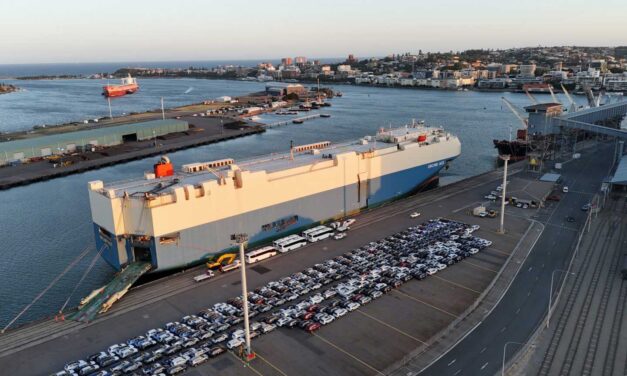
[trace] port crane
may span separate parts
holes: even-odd
[[[576,112],[577,108],[577,107],[573,99],[570,94],[564,86],[563,84],[560,84],[563,91],[565,95],[570,103],[571,107],[570,107],[569,111],[574,112]]]
[[[519,110],[508,100],[504,97],[502,97],[502,100],[515,116],[520,120],[523,125],[523,129],[527,130],[528,124],[528,120],[520,114]]]
[[[533,104],[537,104],[539,103],[535,97],[530,93],[528,89],[525,89],[525,93],[529,99],[530,99]]]
[[[553,90],[551,85],[548,85],[548,89],[551,95],[552,99],[555,103],[561,103],[556,96]]]

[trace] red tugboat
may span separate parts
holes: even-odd
[[[135,78],[134,78],[128,73],[128,77],[122,78],[120,85],[107,85],[103,87],[103,91],[102,95],[106,97],[117,97],[135,93],[139,88]]]

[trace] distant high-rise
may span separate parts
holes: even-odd
[[[281,64],[285,66],[292,65],[292,58],[290,57],[286,57],[281,59]]]
[[[354,56],[353,54],[349,54],[347,60],[345,61],[349,64],[352,64],[357,62],[357,60]]]
[[[534,64],[528,64],[526,65],[520,65],[519,68],[520,75],[523,77],[534,77],[535,75],[536,65]]]
[[[296,64],[303,64],[307,63],[307,58],[303,56],[298,56],[294,58],[295,65]]]

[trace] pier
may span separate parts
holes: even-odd
[[[295,118],[288,120],[277,122],[270,124],[266,125],[267,128],[271,128],[281,126],[287,125],[291,123],[295,124],[299,124],[308,120],[309,120],[321,117],[330,117],[328,116],[321,116],[326,114],[324,114],[316,113],[318,114],[313,114],[305,116]]]

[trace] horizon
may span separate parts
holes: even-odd
[[[172,63],[217,62],[240,61],[251,61],[260,62],[279,61],[283,58],[288,57],[294,58],[298,55],[284,55],[279,57],[251,58],[235,58],[185,59],[185,58],[170,60],[145,60],[123,61],[119,60],[103,61],[72,61],[30,62],[6,63],[0,62],[0,66],[40,65],[60,65],[83,64],[117,64],[140,63]],[[533,45],[515,47],[497,48],[483,47],[485,48],[474,48],[472,47],[461,50],[456,50],[444,49],[436,51],[432,51],[421,49],[423,53],[442,54],[453,52],[456,54],[472,50],[486,50],[503,51],[517,49],[546,48],[558,48],[562,47],[585,48],[615,48],[624,46],[620,44],[614,45],[569,45]],[[307,57],[308,60],[338,60],[346,59],[351,52],[347,52],[344,56],[330,56],[324,57],[300,55]],[[354,54],[356,59],[361,60],[373,58],[384,58],[399,53],[393,53],[381,53],[373,55],[359,56]],[[418,50],[414,51],[405,51],[401,53],[418,54]]]
[[[428,10],[421,4],[405,1],[383,8],[373,1],[348,0],[340,3],[325,0],[297,7],[285,0],[277,0],[270,5],[244,0],[235,11],[232,5],[223,3],[207,4],[199,0],[183,0],[174,4],[159,0],[140,0],[130,3],[119,0],[111,0],[106,7],[98,7],[76,0],[61,0],[52,4],[36,0],[7,3],[3,8],[5,17],[0,25],[0,43],[3,53],[2,65],[140,62],[237,60],[257,60],[259,56],[293,57],[298,56],[345,56],[351,53],[359,57],[385,56],[391,53],[420,50],[434,52],[476,49],[509,49],[518,46],[617,46],[626,43],[627,25],[622,18],[627,11],[627,3],[610,0],[601,7],[590,7],[586,0],[558,0],[549,4],[538,2],[522,5],[490,0],[471,6],[460,0],[439,4],[430,4]],[[572,25],[586,25],[576,29]]]

